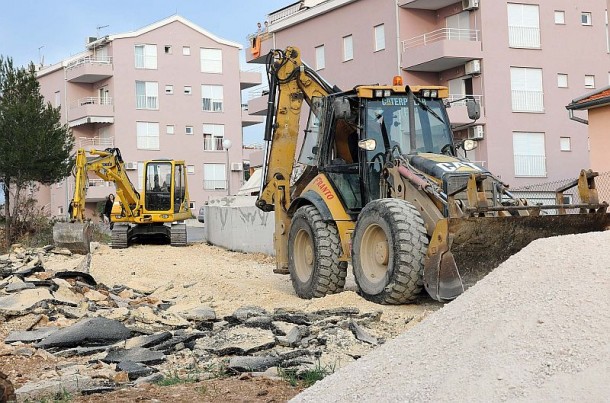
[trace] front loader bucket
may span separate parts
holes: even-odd
[[[82,223],[78,222],[76,223],[56,223],[53,228],[53,239],[56,247],[69,249],[73,253],[82,254],[86,254],[90,252],[90,244],[92,237],[92,228],[89,222]]]
[[[562,235],[601,231],[610,227],[610,214],[602,212],[593,213],[528,216],[446,218],[439,221],[432,236],[425,262],[424,275],[424,285],[431,297],[439,301],[453,299],[460,295],[463,291],[477,282],[501,263],[536,239]]]

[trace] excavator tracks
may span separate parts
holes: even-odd
[[[114,249],[122,249],[128,247],[128,238],[129,226],[124,224],[115,224],[112,231],[111,242],[111,247]]]
[[[187,235],[186,224],[173,224],[171,227],[171,246],[187,246]]]

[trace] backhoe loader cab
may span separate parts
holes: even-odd
[[[135,187],[128,176],[120,151],[114,147],[103,151],[92,149],[88,151],[80,148],[77,152],[74,174],[75,178],[75,189],[72,204],[71,223],[59,223],[54,226],[53,236],[56,245],[66,247],[74,252],[83,253],[88,252],[91,233],[84,218],[85,203],[88,185],[88,174],[93,173],[104,180],[114,182],[116,189],[116,198],[110,218],[113,223],[111,244],[113,248],[125,248],[136,239],[143,240],[147,238],[161,238],[175,246],[185,246],[187,239],[185,220],[191,218],[188,193],[186,166],[184,161],[164,159],[143,162],[141,190]]]
[[[303,298],[319,297],[343,290],[348,265],[351,261],[360,294],[368,300],[386,304],[398,304],[413,301],[424,287],[435,300],[452,300],[469,286],[534,239],[565,234],[604,230],[610,223],[606,203],[598,200],[594,179],[597,173],[582,170],[578,179],[557,191],[557,205],[531,206],[511,194],[505,184],[486,169],[457,154],[458,147],[468,151],[477,144],[467,140],[455,144],[444,100],[449,93],[446,87],[401,85],[399,79],[391,85],[359,86],[344,92],[332,87],[301,61],[298,49],[290,47],[285,50],[274,50],[267,57],[267,67],[270,83],[268,120],[265,133],[267,144],[260,195],[256,203],[260,209],[275,212],[274,243],[277,263],[276,272],[289,274],[296,293]],[[297,162],[305,169],[294,169],[302,102],[309,104],[310,113]],[[563,191],[577,186],[581,204],[564,204]],[[481,114],[476,104],[468,103],[469,115],[473,120]]]

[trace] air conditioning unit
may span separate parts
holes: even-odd
[[[125,164],[124,165],[126,170],[137,170],[138,166],[137,162],[125,162]]]
[[[483,126],[481,125],[476,125],[468,128],[468,139],[477,140],[483,140],[484,138],[484,133]]]
[[[477,59],[470,61],[465,64],[465,74],[468,75],[473,75],[480,74],[481,72],[481,61]]]
[[[479,8],[479,0],[462,0],[462,6],[464,11],[474,10]]]
[[[86,44],[88,44],[96,41],[99,38],[90,36],[86,38]]]
[[[243,169],[243,164],[238,162],[236,163],[231,163],[231,171],[242,171]]]

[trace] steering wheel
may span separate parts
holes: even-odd
[[[372,170],[376,172],[381,173],[385,164],[385,152],[380,152],[376,154],[369,160],[370,165],[371,163]],[[379,170],[375,169],[378,162],[379,166]]]
[[[445,145],[441,148],[441,154],[449,154],[450,149],[451,150],[452,145],[453,144],[449,143]]]

